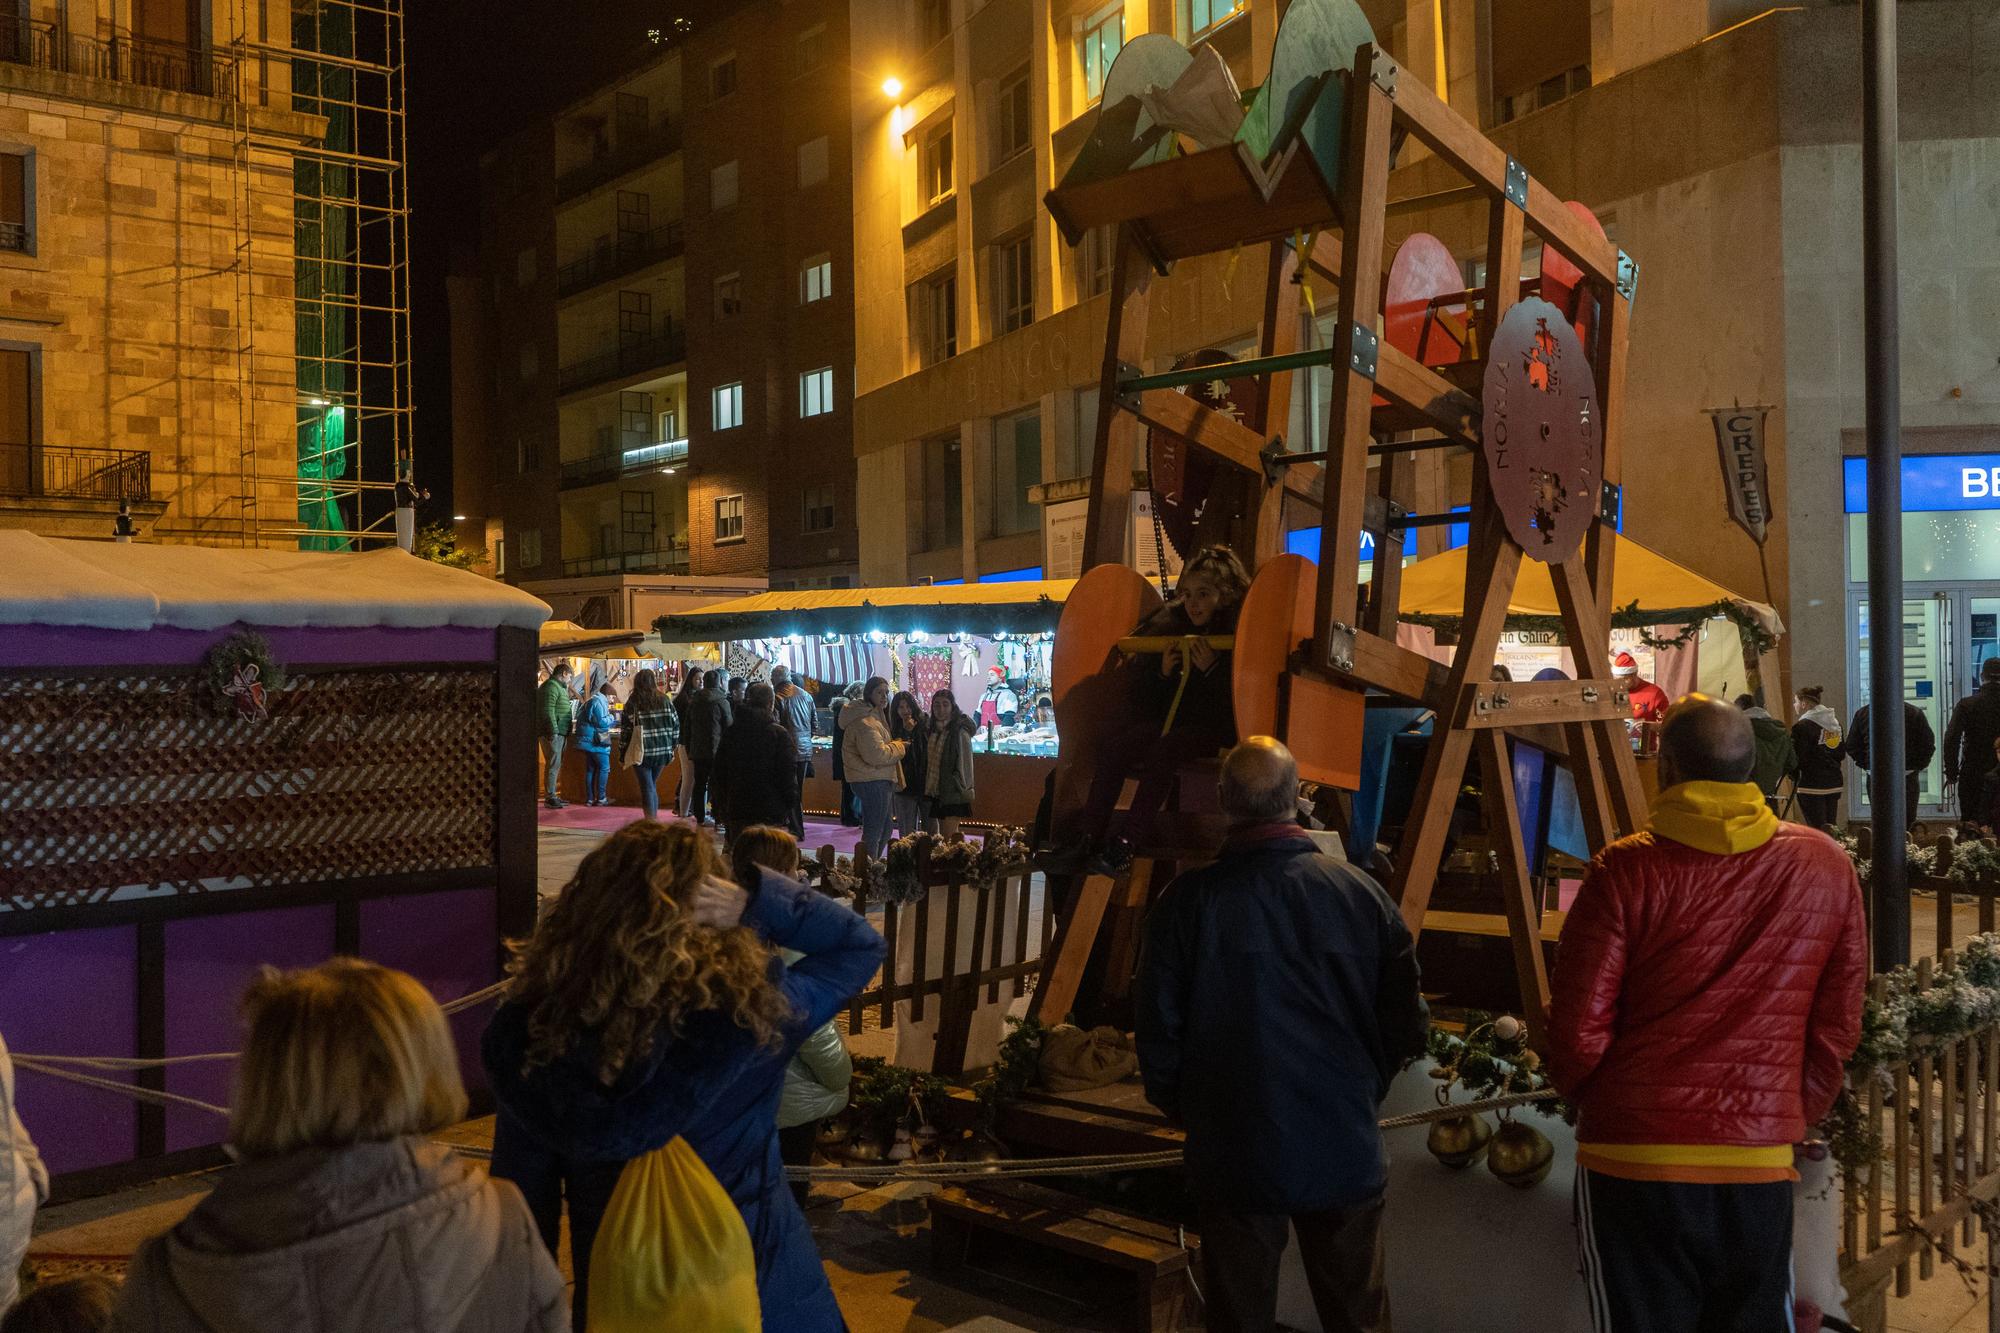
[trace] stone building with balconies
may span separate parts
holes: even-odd
[[[223,9],[159,0],[30,0],[0,24],[0,524],[61,536],[109,537],[120,500],[129,502],[143,537],[173,541],[276,543],[298,524],[294,296],[293,148],[318,141],[326,122],[292,110],[289,62],[229,31]]]

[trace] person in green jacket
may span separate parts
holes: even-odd
[[[537,718],[538,732],[546,769],[545,805],[552,809],[564,808],[567,804],[558,794],[558,784],[564,751],[574,728],[574,699],[568,686],[573,672],[568,662],[557,662],[537,692]]]
[[[1778,813],[1777,790],[1786,777],[1796,780],[1800,769],[1797,751],[1790,729],[1757,703],[1752,695],[1745,693],[1738,696],[1734,704],[1751,719],[1756,757],[1752,777],[1773,813]]]
[[[853,1065],[835,1020],[826,1023],[803,1040],[786,1069],[776,1118],[781,1158],[786,1166],[810,1166],[821,1124],[847,1106]],[[731,848],[732,871],[739,885],[755,884],[759,866],[796,878],[802,859],[797,841],[785,830],[769,825],[752,825],[738,834]],[[793,1181],[790,1188],[803,1207],[811,1188],[806,1181]],[[781,948],[779,954],[788,967],[802,955]]]

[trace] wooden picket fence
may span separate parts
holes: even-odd
[[[973,1014],[981,1002],[1000,1003],[1003,984],[1014,983],[1016,993],[1032,989],[1054,936],[1055,913],[1044,904],[1038,922],[1034,915],[1032,868],[1024,863],[997,879],[976,883],[935,870],[926,854],[919,859],[918,878],[926,890],[946,889],[942,895],[929,892],[912,903],[883,903],[879,927],[888,946],[885,964],[875,983],[852,999],[846,1016],[848,1034],[862,1032],[872,1007],[883,1030],[896,1026],[898,1002],[908,1002],[910,1020],[922,1023],[933,1004],[939,1022],[931,1071],[948,1077],[963,1073]],[[934,900],[942,907],[942,967],[935,967],[922,942],[932,939]],[[911,931],[920,946],[913,949],[910,976],[898,979],[899,939]],[[970,959],[970,966],[956,966],[962,952]],[[857,870],[865,871],[865,860],[857,855]],[[961,949],[970,934],[970,949]]]
[[[1913,1278],[1931,1279],[1941,1262],[1961,1273],[2000,1266],[2000,1139],[2000,1028],[1999,1024],[1926,1052],[1867,1081],[1859,1091],[1864,1131],[1878,1139],[1881,1151],[1847,1181],[1843,1196],[1843,1280],[1854,1322],[1863,1330],[1884,1328],[1887,1295],[1909,1296]],[[1923,958],[1917,964],[1916,989],[1927,990],[1953,959],[1948,952],[1940,959]],[[1989,1333],[2000,1333],[2000,1298],[1987,1283]],[[1877,977],[1870,994],[1879,1001],[1887,995],[1887,980]]]

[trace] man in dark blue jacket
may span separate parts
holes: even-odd
[[[1138,988],[1137,1042],[1148,1100],[1186,1128],[1186,1164],[1199,1206],[1211,1333],[1265,1333],[1275,1327],[1278,1270],[1289,1228],[1295,1230],[1321,1325],[1331,1333],[1390,1329],[1380,1232],[1387,1165],[1377,1121],[1379,1104],[1399,1067],[1424,1049],[1429,1014],[1419,992],[1413,942],[1395,905],[1370,877],[1320,851],[1296,821],[1298,770],[1289,750],[1270,737],[1251,737],[1228,753],[1219,790],[1232,830],[1216,862],[1175,879],[1151,913]]]

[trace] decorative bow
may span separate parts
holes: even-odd
[[[264,718],[268,716],[265,687],[257,680],[261,672],[256,664],[247,662],[238,666],[230,683],[223,687],[223,693],[235,699],[237,710],[240,715],[247,718]]]
[[[960,659],[962,672],[965,676],[975,678],[979,675],[980,665],[980,655],[978,649],[972,644],[962,644],[960,648]]]

